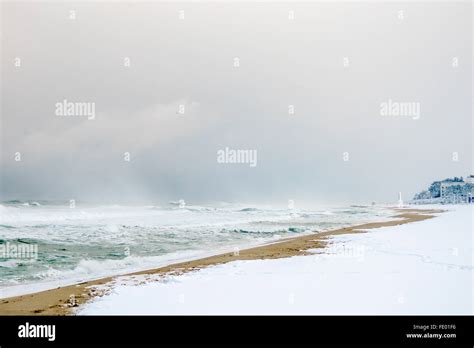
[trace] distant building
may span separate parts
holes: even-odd
[[[446,192],[448,191],[450,187],[457,186],[462,186],[466,185],[466,182],[441,182],[440,187],[440,197],[442,198],[446,196]]]
[[[415,196],[413,200],[414,203],[434,203],[451,204],[470,203],[474,203],[474,175],[468,175],[465,180],[461,177],[448,178],[440,181],[433,182],[428,189],[417,194]]]
[[[470,175],[466,177],[465,182],[470,184],[474,184],[474,175]]]

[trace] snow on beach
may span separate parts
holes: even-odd
[[[115,286],[107,294],[81,306],[76,313],[86,315],[99,314],[473,314],[473,206],[435,206],[450,210],[432,219],[398,226],[378,228],[362,234],[350,234],[331,237],[331,246],[322,250],[314,250],[314,255],[272,260],[237,261],[211,267],[177,276],[167,276],[159,281],[143,282],[146,276],[120,278]]]
[[[0,203],[0,298],[21,295],[111,276],[122,275],[232,251],[236,248],[243,249],[317,231],[325,231],[347,226],[390,219],[393,211],[383,206],[316,206],[298,207],[254,205],[242,203],[217,203],[209,206],[191,205],[182,206],[104,205],[82,203],[72,210],[67,202],[50,201],[30,202],[14,200]],[[20,246],[24,248],[35,248],[36,252],[19,256],[9,255],[7,251]]]

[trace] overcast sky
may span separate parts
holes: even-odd
[[[74,199],[107,202],[161,202],[182,199],[192,203],[210,203],[219,201],[280,202],[290,200],[320,203],[396,202],[399,190],[407,199],[434,180],[452,176],[464,176],[472,172],[472,3],[402,3],[225,3],[211,2],[185,3],[38,3],[2,3],[1,49],[2,67],[1,119],[2,123],[1,199]],[[257,165],[217,163],[217,151],[225,148],[257,151]],[[55,115],[56,103],[64,101],[95,103],[95,118]],[[418,104],[420,115],[381,115],[381,103],[390,101]],[[124,152],[130,153],[130,162],[124,161]],[[14,160],[17,152],[21,153],[21,161]],[[294,105],[294,114],[289,113],[289,105]]]

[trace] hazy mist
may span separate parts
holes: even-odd
[[[73,199],[103,202],[157,202],[184,199],[188,202],[210,203],[224,201],[264,202],[307,201],[319,203],[349,202],[354,203],[396,201],[399,190],[407,200],[435,179],[472,174],[473,153],[472,144],[472,3],[283,3],[154,2],[40,3],[2,3],[1,28],[2,89],[1,94],[1,199]],[[254,168],[244,163],[217,163],[217,151],[227,148],[257,150],[258,162]],[[56,103],[64,101],[95,103],[95,118],[55,115]],[[419,104],[419,116],[381,115],[381,103],[390,101]],[[21,161],[15,160],[15,153],[21,153]],[[124,153],[130,153],[130,161],[124,160]]]

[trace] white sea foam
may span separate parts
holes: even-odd
[[[0,240],[16,243],[38,244],[38,258],[34,260],[18,260],[0,264],[0,288],[5,289],[17,283],[25,284],[25,289],[33,289],[35,283],[47,284],[68,283],[162,266],[184,258],[251,246],[299,234],[325,230],[370,221],[387,219],[393,211],[378,207],[340,208],[305,210],[274,209],[267,207],[253,207],[249,205],[222,205],[218,207],[187,206],[183,208],[150,206],[90,206],[78,204],[72,209],[66,204],[60,205],[41,202],[39,206],[23,206],[23,201],[0,206]],[[15,292],[10,288],[9,293]]]

